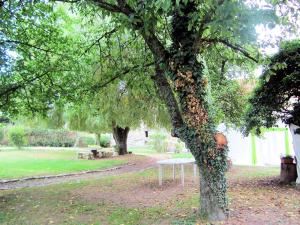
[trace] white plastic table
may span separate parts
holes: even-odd
[[[187,164],[193,164],[193,167],[194,177],[196,177],[197,166],[195,162],[195,159],[187,158],[176,158],[174,159],[170,159],[157,161],[159,173],[159,183],[160,187],[162,185],[163,173],[163,165],[172,165],[173,167],[173,180],[175,180],[175,165],[180,165],[181,169],[181,183],[183,187],[184,185],[184,165]]]

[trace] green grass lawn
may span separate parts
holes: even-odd
[[[134,154],[143,155],[148,155],[159,154],[161,153],[159,153],[154,149],[150,146],[145,146],[143,147],[130,147],[129,146],[128,151],[132,151]]]
[[[100,169],[104,169],[126,163],[126,160],[118,159],[89,160],[77,160],[77,150],[62,148],[58,149],[52,148],[49,150],[46,148],[37,149],[39,148],[25,148],[21,150],[17,150],[12,148],[5,148],[0,151],[0,179],[9,179],[41,175],[45,175],[65,173],[87,170]],[[172,154],[168,153],[158,153],[150,147],[142,147],[138,148],[130,148],[129,151],[131,151],[135,154],[146,155],[161,154],[165,154],[169,157],[174,158],[187,158],[194,157],[189,153],[176,153]]]
[[[194,158],[194,156],[190,153],[173,153],[172,156],[172,158]]]
[[[31,150],[26,149],[22,150],[8,150],[0,151],[0,179],[9,179],[14,178],[27,177],[39,175],[44,175],[66,173],[87,170],[99,169],[103,169],[115,166],[126,163],[126,160],[120,159],[113,159],[91,160],[81,160],[77,159],[77,151],[73,150]]]

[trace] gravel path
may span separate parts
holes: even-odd
[[[55,177],[49,176],[31,179],[26,179],[9,182],[0,182],[0,190],[7,190],[28,187],[32,187],[43,186],[71,181],[77,181],[89,179],[97,179],[109,176],[113,176],[120,175],[126,173],[141,171],[156,166],[156,161],[166,157],[159,156],[153,157],[140,157],[132,156],[133,159],[127,164],[116,167],[109,169],[98,171],[92,171],[87,173],[69,174],[62,176]]]

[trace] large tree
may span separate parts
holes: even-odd
[[[60,29],[61,19],[59,13],[51,14],[51,5],[42,2],[35,4],[23,5],[27,2],[6,1],[1,7],[5,24],[1,37],[10,48],[18,50],[20,59],[16,65],[23,73],[17,72],[2,81],[3,91],[0,92],[3,110],[13,113],[20,110],[19,105],[26,109],[47,109],[55,101],[71,101],[76,98],[85,100],[81,96],[87,92],[77,91],[72,96],[72,90],[89,86],[89,92],[102,87],[138,68],[149,68],[148,73],[152,72],[150,77],[156,88],[158,96],[165,104],[168,110],[173,130],[172,134],[184,141],[193,154],[200,169],[200,212],[202,216],[212,220],[225,218],[228,214],[225,176],[227,147],[223,137],[223,143],[217,143],[215,121],[210,99],[207,70],[205,63],[211,46],[217,47],[221,56],[224,51],[232,63],[240,65],[247,59],[257,62],[256,52],[255,25],[262,23],[271,23],[276,19],[273,4],[267,4],[261,9],[257,9],[255,3],[231,0],[215,0],[202,2],[195,0],[163,0],[149,1],[119,0],[115,1],[93,0],[87,1],[74,0],[64,1],[75,3],[81,14],[85,16],[87,24],[100,20],[98,37],[82,51],[86,37],[81,40],[74,40],[70,34]],[[78,51],[85,55],[91,46],[98,45],[103,48],[102,39],[106,39],[105,50],[119,43],[121,52],[117,56],[126,57],[128,51],[122,47],[127,46],[131,40],[142,47],[132,48],[136,51],[145,50],[144,58],[139,53],[134,57],[130,55],[132,64],[124,66],[114,53],[109,52],[100,58],[110,58],[105,68],[111,68],[109,73],[102,73],[101,79],[95,79],[93,84],[81,74],[86,74],[86,68],[77,63]],[[125,34],[127,40],[115,40],[106,38],[116,31]],[[51,68],[43,71],[38,76],[36,72],[37,68]],[[29,25],[37,27],[25,32]],[[216,62],[223,64],[216,55]],[[39,59],[39,67],[33,59]],[[279,1],[272,1],[273,3],[284,4]],[[37,39],[37,33],[43,37]],[[17,19],[11,19],[15,14]],[[27,96],[34,96],[33,100]],[[138,64],[133,65],[136,59]],[[29,102],[24,101],[24,96]],[[31,66],[31,70],[26,69]]]
[[[201,215],[210,219],[221,219],[226,217],[227,213],[226,183],[225,179],[227,146],[218,145],[214,137],[216,132],[207,97],[207,86],[208,82],[205,76],[203,58],[198,54],[210,44],[223,44],[233,48],[248,57],[253,58],[241,48],[230,43],[227,38],[233,33],[242,35],[245,39],[250,38],[245,36],[246,26],[240,26],[236,18],[243,19],[250,16],[249,9],[244,4],[226,1],[217,1],[210,4],[202,4],[195,1],[156,1],[151,3],[119,1],[115,2],[93,1],[97,7],[111,13],[116,22],[124,24],[141,35],[152,53],[155,63],[155,72],[152,77],[153,81],[157,87],[160,96],[166,104],[171,118],[173,129],[173,134],[184,141],[195,157],[200,169]],[[165,43],[159,27],[161,18],[166,19],[169,30],[168,37],[171,42]],[[223,24],[227,22],[233,26],[231,31]],[[232,9],[238,9],[240,16],[236,15]]]

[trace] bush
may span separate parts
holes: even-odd
[[[8,135],[9,143],[10,143],[20,148],[26,144],[27,143],[26,134],[24,129],[20,127],[14,127],[10,129],[9,128]]]
[[[100,146],[103,147],[110,147],[110,139],[111,141],[110,135],[106,134],[102,134],[100,137]]]
[[[175,152],[178,153],[182,152],[185,147],[184,141],[183,143],[180,139],[178,139],[176,144],[175,145]]]
[[[67,131],[65,130],[59,130],[36,129],[32,130],[29,130],[26,132],[29,140],[29,146],[41,146],[60,147],[70,147],[74,146],[76,139],[76,133]]]
[[[150,136],[150,142],[149,142],[153,149],[157,151],[158,152],[166,152],[167,150],[168,143],[167,142],[167,135],[162,133],[156,133],[151,135]]]
[[[80,139],[81,143],[85,146],[94,145],[96,144],[95,138],[87,136],[82,136],[84,137],[80,137]]]

